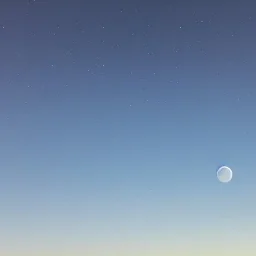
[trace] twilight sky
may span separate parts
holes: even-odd
[[[106,1],[58,0],[13,1],[1,0],[0,7],[0,214],[0,256],[202,256],[253,256],[256,250],[256,204],[256,162],[255,158],[256,146],[256,4],[251,1],[238,1],[234,3],[222,1]],[[228,165],[234,172],[233,180],[228,184],[220,184],[216,178],[216,169],[223,164]]]

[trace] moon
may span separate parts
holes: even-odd
[[[219,181],[223,183],[227,183],[231,181],[233,177],[233,173],[231,169],[229,167],[225,166],[221,166],[217,171],[217,177]]]

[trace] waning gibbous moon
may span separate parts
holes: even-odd
[[[229,167],[225,166],[221,166],[217,171],[217,177],[219,181],[223,183],[227,183],[231,181],[233,177],[233,172]]]

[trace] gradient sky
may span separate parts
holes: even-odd
[[[0,7],[0,199],[0,256],[206,256],[253,256],[256,250],[256,207],[255,203],[256,193],[256,99],[256,3],[241,1],[234,3],[222,1],[59,1],[52,0],[14,1],[1,0]],[[227,165],[235,172],[230,184],[222,184],[216,180],[216,169],[223,164]]]

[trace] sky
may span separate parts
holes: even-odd
[[[3,0],[0,4],[0,225],[0,255],[5,256],[153,256],[214,256],[252,256],[256,249],[256,209],[255,202],[256,164],[255,160],[256,144],[256,89],[255,85],[256,75],[256,4],[251,1],[172,1],[100,1],[58,0],[12,1]],[[216,171],[222,165],[228,165],[233,171],[233,180],[227,184],[220,183],[216,177]]]

